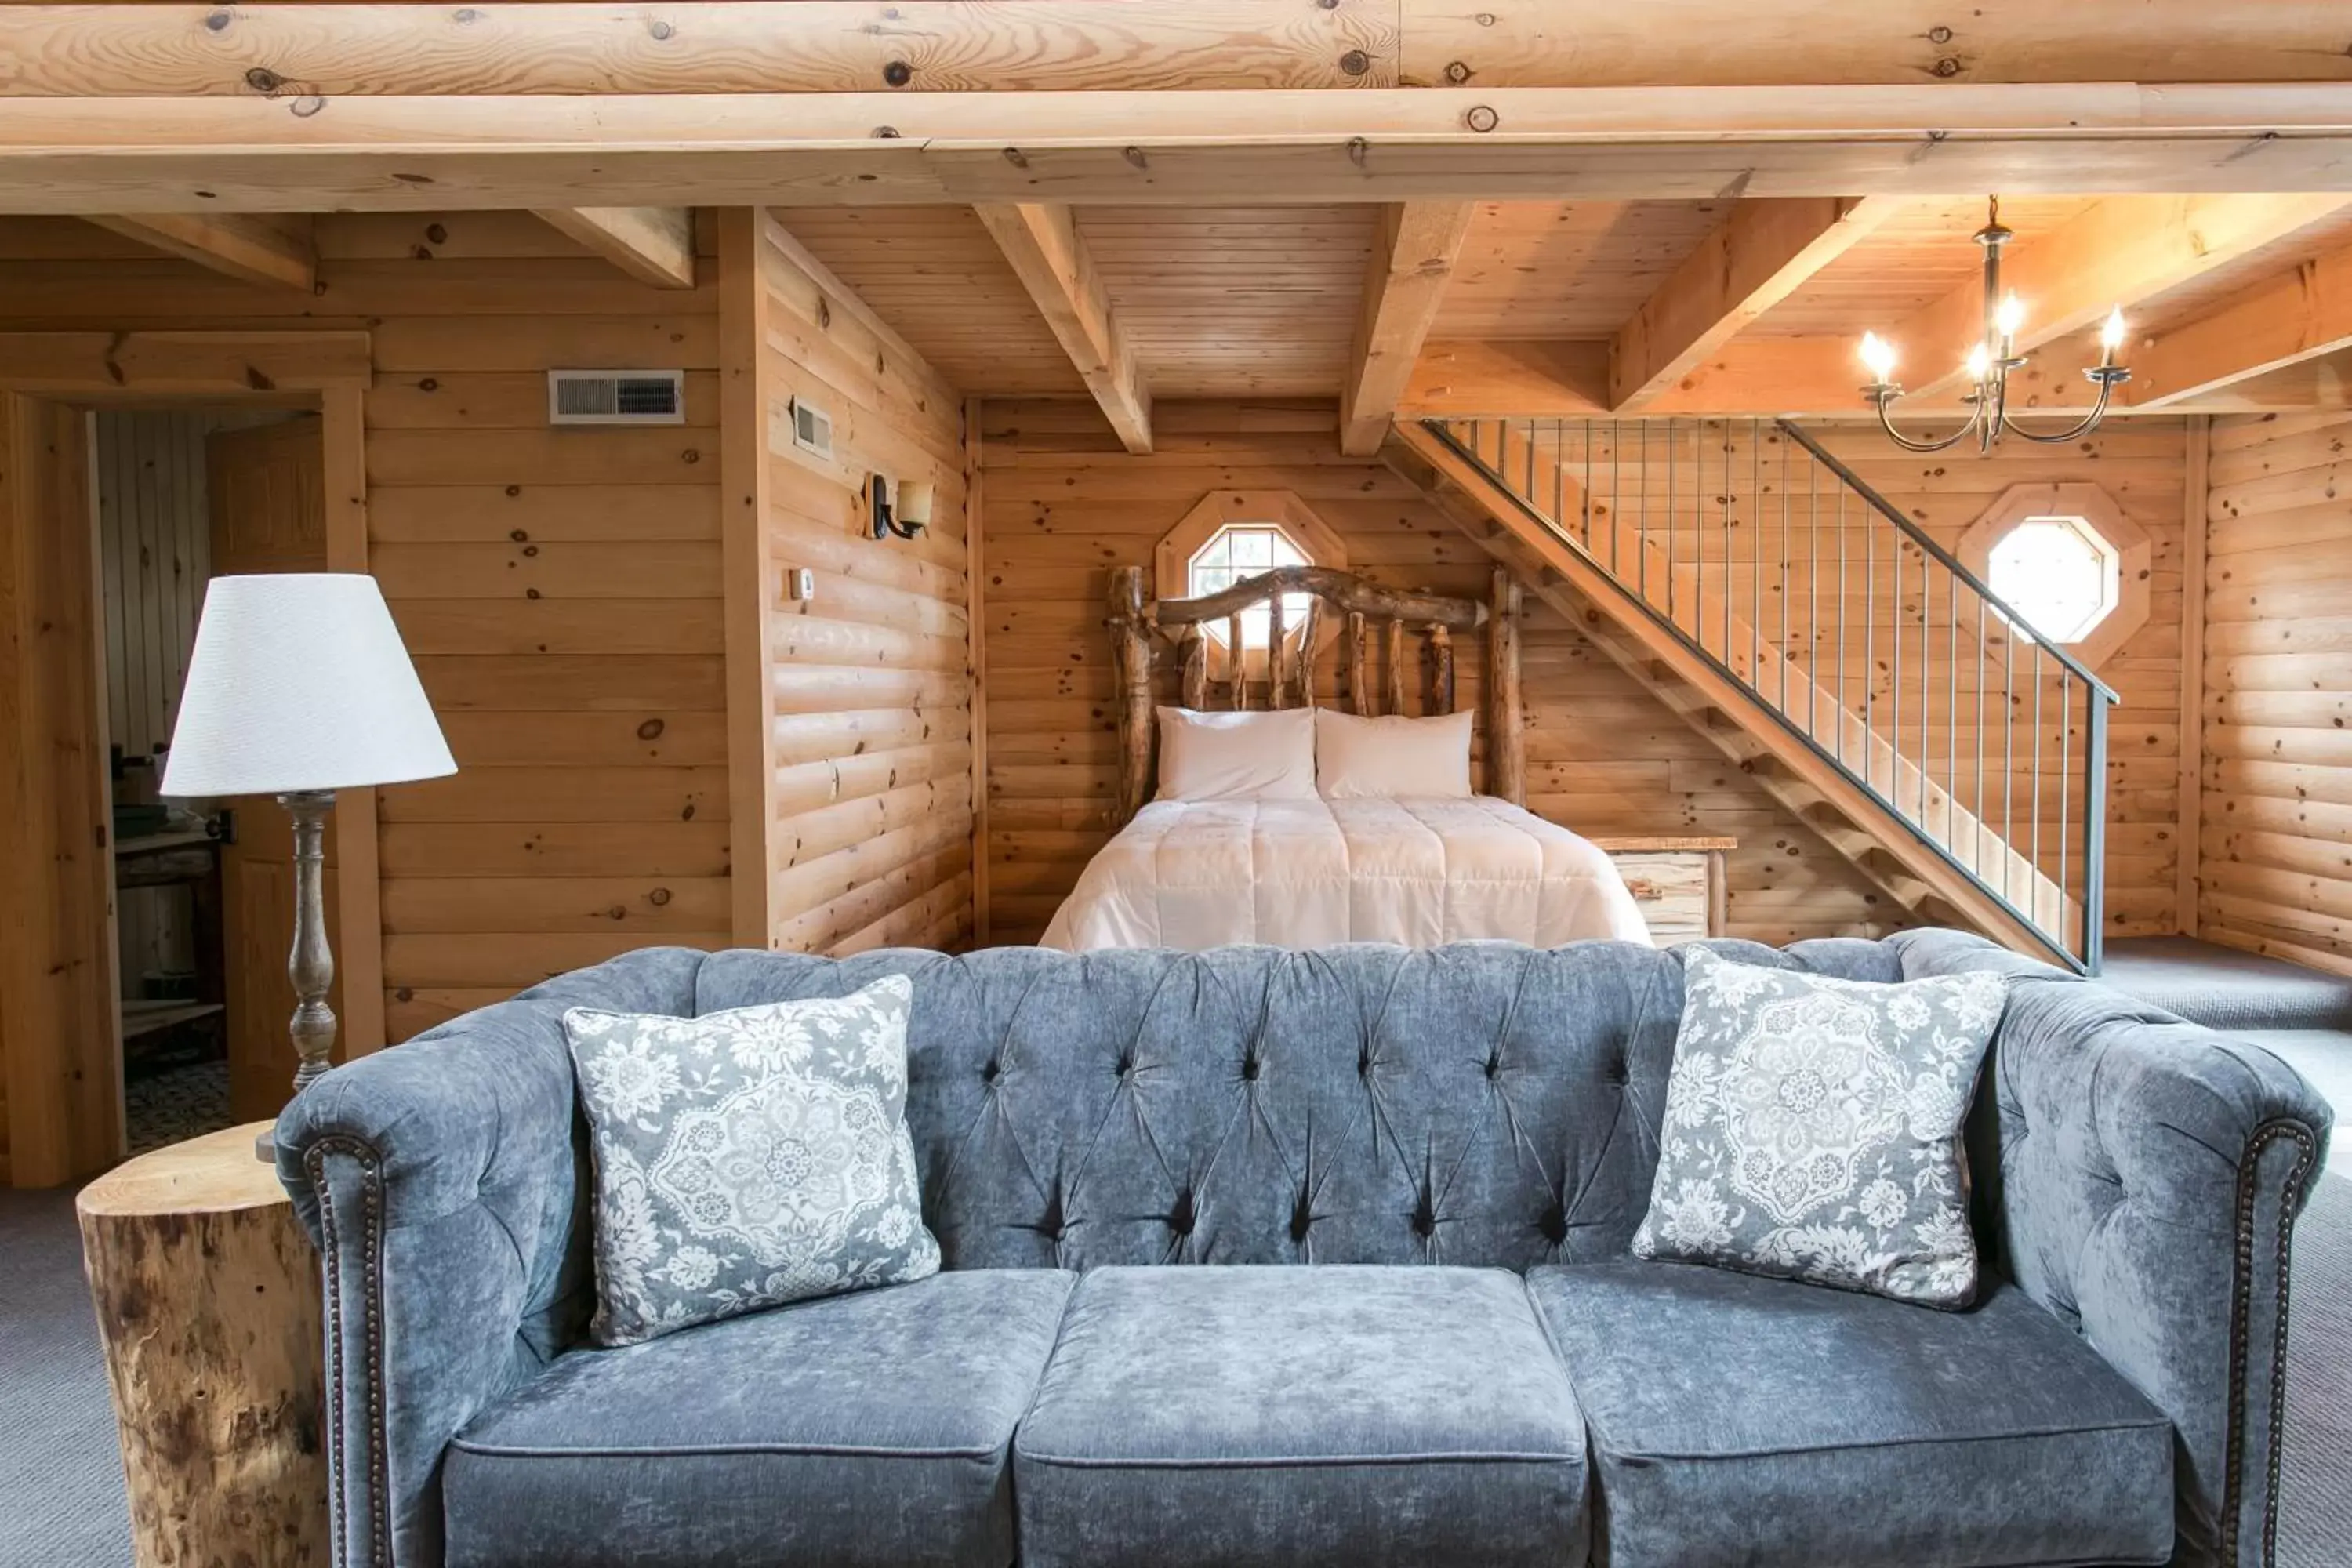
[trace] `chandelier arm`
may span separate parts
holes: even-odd
[[[2031,442],[2047,445],[2066,444],[2085,436],[2099,425],[2108,409],[2114,383],[2102,381],[2094,407],[2074,426],[2063,431],[2048,433],[2037,433],[2025,428],[2010,416],[2004,408],[2000,418],[2000,426],[2007,431]]]
[[[1906,436],[1895,426],[1888,413],[1889,399],[1880,398],[1875,405],[1878,420],[1888,437],[1905,450],[1920,454],[1940,453],[1956,447],[1977,429],[1983,417],[1983,408],[1981,405],[1972,411],[1968,421],[1946,437],[1938,439],[1916,439]]]

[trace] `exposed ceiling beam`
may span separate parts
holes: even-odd
[[[2126,385],[2134,407],[2173,410],[2224,395],[2239,384],[2352,346],[2352,245],[2307,259],[2293,270],[2235,296],[2208,313],[2162,331],[2128,351],[2135,379]]]
[[[83,5],[1,8],[0,49],[17,93],[141,96],[256,92],[257,71],[292,95],[425,94],[466,82],[499,93],[856,91],[1255,87],[1371,89],[1470,79],[1481,87],[1927,83],[1934,91],[1998,81],[2089,82],[2330,79],[2340,70],[2345,37],[2326,5],[2216,5],[2210,0],[2134,0],[2126,26],[2100,7],[2013,4],[1956,8],[1941,0],[1875,0],[1867,7],[1813,0],[1761,26],[1748,0],[1577,0],[1476,7],[1448,0],[1269,8],[1262,0],[1188,0],[1181,5],[1104,5],[1097,0],[1028,0],[1018,29],[983,7],[922,5],[919,24],[876,26],[870,7],[776,0],[667,0],[656,28],[635,8],[599,4],[377,5],[278,4],[235,8],[192,35],[199,11],[188,5]]]
[[[2352,83],[2155,88],[2126,83],[1985,86],[1932,81],[1907,87],[1580,89],[1441,88],[1347,90],[463,96],[268,97],[247,90],[189,98],[9,98],[0,120],[0,212],[434,210],[564,207],[590,190],[607,205],[973,204],[1055,200],[1163,204],[1435,199],[1717,199],[1727,186],[1751,196],[2079,191],[2090,170],[2109,191],[2315,190],[2344,185],[2352,159]],[[268,7],[222,12],[239,28]]]
[[[89,221],[124,237],[244,281],[311,291],[316,284],[316,258],[310,219],[307,215],[217,214],[159,214],[93,216]]]
[[[1615,334],[1611,349],[1610,402],[1620,412],[1638,411],[1906,205],[1898,198],[1804,197],[1740,200]]]
[[[638,280],[657,288],[691,290],[696,281],[692,209],[688,207],[613,206],[535,209],[540,218]]]
[[[2025,325],[2015,342],[2023,353],[2098,323],[2116,306],[2126,310],[2344,210],[2352,201],[2345,195],[2256,195],[2109,197],[2048,234],[2011,244],[2003,258],[2002,291],[2015,292],[2025,308]],[[1898,353],[1896,376],[1916,393],[1936,393],[1960,385],[1964,356],[1984,332],[1981,279],[1974,276],[1885,333]]]
[[[1377,454],[1389,431],[1393,411],[1440,306],[1470,224],[1475,204],[1465,202],[1411,202],[1384,205],[1381,211],[1341,401],[1339,445],[1348,456]]]
[[[1548,342],[1435,341],[1426,345],[1400,403],[1398,419],[1475,417],[1608,418],[1612,413],[1607,403],[1607,342],[1570,340]],[[1850,339],[1754,337],[1732,340],[1642,411],[1644,416],[1870,417]],[[2166,400],[2153,385],[2156,405],[2132,404],[2120,412],[2238,413],[2347,405],[2347,377],[2334,373],[2326,343],[2352,349],[2352,342],[2326,335],[2352,331],[2352,259],[2345,260],[2335,282],[2320,281],[2310,298],[2336,303],[2317,305],[2300,326],[2246,340],[2270,345],[2269,355],[2242,379],[2192,383],[2178,401]],[[2072,340],[2043,351],[2011,379],[2011,407],[2020,416],[2075,416],[2089,407],[2095,392],[2079,374],[2086,360]],[[1905,400],[1906,417],[1930,424],[1966,414],[1956,392]],[[2139,365],[2153,361],[2157,374],[2173,374],[2158,340],[2131,351],[2136,378],[2124,391],[2140,388]],[[2286,309],[2275,299],[2255,309]]]
[[[1116,320],[1104,284],[1066,204],[981,205],[975,209],[1128,450],[1140,454],[1151,451],[1151,399],[1137,371],[1135,357]]]

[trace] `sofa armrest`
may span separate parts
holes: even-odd
[[[2027,1291],[2079,1331],[2171,1418],[2178,1435],[2178,1563],[2270,1564],[2275,1531],[2292,1229],[2324,1158],[2332,1114],[2326,1102],[2276,1057],[2101,986],[1949,932],[1901,936],[1906,977],[1989,968],[2011,974],[2011,991],[1990,1062],[1990,1091],[1972,1125],[1972,1165],[1991,1254]]]
[[[322,1258],[325,1331],[325,1412],[333,1560],[338,1568],[435,1568],[442,1560],[439,1463],[447,1441],[487,1405],[539,1373],[584,1327],[593,1301],[589,1238],[590,1167],[561,1016],[574,1005],[690,1015],[700,952],[649,949],[557,980],[332,1071],[291,1102],[278,1121],[278,1172]]]

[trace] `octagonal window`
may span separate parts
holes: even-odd
[[[2116,547],[2099,534],[2085,518],[2067,514],[2023,517],[1988,551],[1987,585],[2021,614],[2029,627],[2058,644],[2081,642],[2118,605],[2120,555]]]
[[[1270,524],[1241,523],[1223,526],[1192,554],[1187,564],[1187,597],[1202,597],[1218,593],[1238,583],[1277,567],[1309,564],[1307,555],[1281,528]],[[1270,636],[1270,608],[1262,602],[1243,612],[1242,633],[1245,647],[1265,647]],[[1285,625],[1294,634],[1303,624],[1312,595],[1298,594],[1283,595]],[[1221,647],[1228,637],[1228,625],[1223,620],[1209,622],[1203,630]]]
[[[2117,651],[2148,619],[2153,547],[2150,537],[2102,487],[2086,481],[2012,485],[1960,535],[1959,558],[2023,624],[2014,628],[2014,640],[2029,647],[2039,638],[2066,649],[2071,658],[2092,666]]]

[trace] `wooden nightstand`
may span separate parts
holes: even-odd
[[[1698,938],[1725,935],[1727,918],[1727,855],[1738,845],[1735,837],[1709,836],[1621,836],[1593,837],[1591,841],[1611,856],[1638,902],[1654,941],[1662,947]]]

